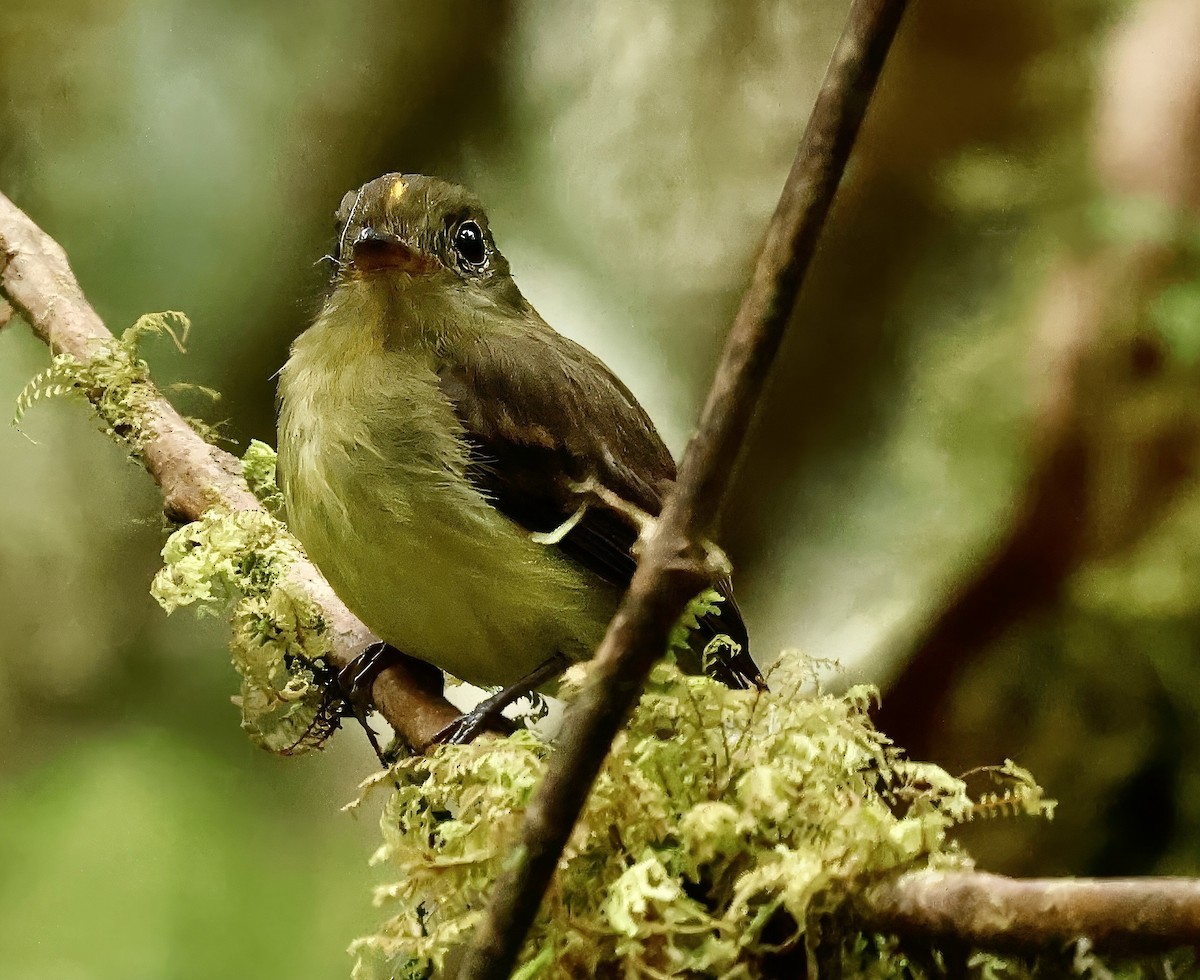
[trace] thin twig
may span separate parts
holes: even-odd
[[[0,292],[54,353],[65,352],[84,363],[101,354],[115,339],[85,298],[69,266],[64,250],[4,195],[0,195]],[[141,450],[145,466],[163,491],[165,513],[174,521],[194,520],[214,505],[237,511],[262,508],[242,477],[240,461],[230,454],[205,442],[157,389],[151,388],[147,416],[153,435]],[[371,692],[380,712],[408,744],[420,749],[427,745],[434,735],[459,715],[457,710],[442,698],[430,672],[421,665],[410,666],[401,663],[381,673]],[[375,637],[343,604],[311,563],[301,560],[289,572],[320,610],[331,635],[330,659],[338,668],[348,663]]]
[[[871,931],[936,940],[951,940],[990,950],[1035,953],[1085,938],[1097,947],[1118,952],[1152,952],[1200,944],[1200,879],[1151,877],[1132,879],[1018,879],[982,872],[921,872],[907,874],[866,888],[850,902],[855,919]]]
[[[567,712],[560,745],[526,813],[517,857],[494,885],[490,907],[460,968],[462,978],[503,978],[509,975],[538,910],[560,856],[615,735],[639,695],[651,666],[666,647],[668,634],[689,599],[709,583],[698,544],[711,534],[725,487],[770,366],[777,351],[849,154],[906,4],[905,0],[855,0],[770,226],[750,284],[744,296],[694,438],[685,453],[678,480],[647,543],[632,582],[600,646],[587,684]]]

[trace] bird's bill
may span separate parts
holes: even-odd
[[[407,272],[412,275],[423,275],[434,271],[440,266],[436,259],[417,250],[395,236],[381,234],[365,228],[363,233],[354,246],[351,265],[357,272],[368,273],[386,270]]]

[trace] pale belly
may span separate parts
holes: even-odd
[[[616,605],[616,592],[551,548],[531,541],[526,533],[465,487],[420,467],[386,466],[386,476],[377,460],[335,447],[309,447],[306,462],[294,467],[287,482],[291,528],[338,594],[374,632],[400,650],[477,685],[500,685],[516,681],[558,652],[579,660],[591,656]]]
[[[580,660],[591,655],[615,606],[580,574],[510,528],[500,515],[486,529],[477,522],[469,530],[430,500],[414,502],[409,520],[361,514],[353,527],[330,527],[309,537],[318,550],[311,556],[346,602],[377,634],[402,651],[432,663],[468,682],[484,685],[505,684],[518,679],[558,652]]]

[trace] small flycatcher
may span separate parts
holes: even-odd
[[[591,657],[635,568],[636,529],[627,517],[580,491],[591,480],[653,517],[676,474],[674,462],[650,419],[626,386],[594,355],[552,329],[523,297],[493,239],[483,207],[465,188],[426,176],[389,174],[345,195],[338,212],[331,289],[313,325],[296,340],[281,375],[278,470],[290,527],[344,602],[390,646],[479,686],[542,683],[565,664]],[[721,633],[733,641],[706,662],[710,674],[735,688],[762,684],[728,580],[717,583],[724,600],[697,632],[698,649]]]

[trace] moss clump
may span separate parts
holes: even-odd
[[[228,615],[232,626],[231,659],[242,680],[240,697],[235,699],[242,709],[242,726],[254,741],[272,751],[289,754],[319,746],[336,726],[338,703],[330,699],[326,681],[327,627],[309,599],[287,578],[288,567],[301,556],[298,546],[280,522],[263,511],[211,512],[171,534],[162,552],[165,564],[153,582],[151,593],[169,614],[181,606],[193,606],[199,615]]]
[[[149,335],[167,335],[181,351],[191,324],[185,314],[175,311],[143,315],[117,339],[108,344],[93,358],[85,363],[66,353],[55,354],[50,366],[29,381],[18,396],[13,421],[18,425],[28,410],[41,400],[77,393],[90,400],[108,435],[126,444],[134,458],[139,458],[144,445],[154,434],[148,420],[147,410],[158,393],[150,381],[149,367],[140,354],[140,344]],[[201,423],[199,430],[206,439],[212,436],[212,431]]]
[[[277,482],[277,453],[273,448],[257,439],[252,439],[242,458],[243,475],[250,489],[269,512],[276,517],[281,517],[284,510],[284,498]]]
[[[912,868],[961,868],[971,861],[946,835],[956,823],[1004,812],[1049,814],[1053,807],[1027,773],[1009,763],[991,773],[1001,786],[986,798],[972,799],[965,783],[934,766],[908,762],[868,720],[874,690],[857,686],[841,696],[799,693],[803,678],[774,676],[772,692],[734,691],[702,676],[687,676],[668,663],[657,666],[628,727],[619,736],[566,851],[523,955],[521,977],[634,976],[766,977],[775,975],[788,956],[804,957],[819,933],[812,925],[870,877]],[[356,980],[429,975],[467,938],[483,913],[492,883],[510,857],[524,809],[545,769],[549,748],[531,733],[520,732],[504,741],[435,749],[430,755],[405,760],[364,785],[393,788],[382,810],[383,845],[374,857],[394,881],[378,889],[376,903],[391,913],[375,933],[353,943]],[[904,957],[886,944],[859,936],[837,943],[838,958],[885,977]],[[587,667],[579,666],[567,677],[567,695],[580,684]]]
[[[271,512],[249,511],[230,513],[215,509],[173,533],[162,550],[166,565],[155,578],[151,592],[168,613],[182,606],[193,606],[199,614],[229,615],[232,627],[232,660],[243,681],[240,698],[244,729],[261,745],[275,752],[292,753],[320,745],[336,725],[340,703],[328,696],[325,625],[315,607],[286,579],[289,566],[300,557],[299,546],[276,518],[283,500],[275,480],[275,451],[254,440],[242,462],[248,485]],[[169,311],[144,316],[85,363],[65,353],[54,356],[50,367],[30,380],[18,397],[13,422],[18,424],[30,408],[43,399],[73,394],[88,398],[108,434],[125,445],[136,460],[154,435],[151,408],[159,396],[140,351],[141,342],[149,335],[167,335],[182,352],[190,325],[184,313]],[[217,440],[215,429],[198,420],[187,420],[209,442]],[[179,385],[215,397],[217,393],[191,385]]]

